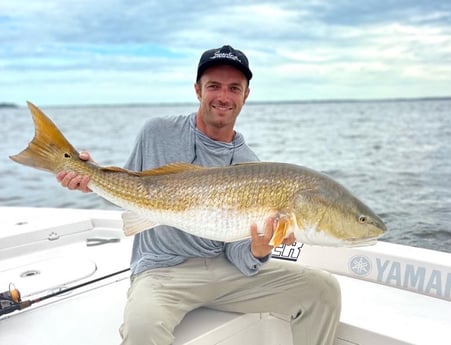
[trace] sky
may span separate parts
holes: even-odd
[[[69,105],[197,102],[193,87],[198,61],[203,51],[227,44],[246,52],[252,73],[250,101],[283,101],[441,97],[451,97],[451,0],[368,0],[364,1],[320,0],[240,1],[159,0],[78,0],[0,0],[0,102],[12,102],[23,106],[27,99],[39,105]]]

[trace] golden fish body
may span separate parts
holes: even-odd
[[[218,241],[231,242],[249,237],[251,224],[256,223],[261,233],[267,217],[277,217],[278,224],[271,243],[276,247],[293,231],[297,240],[304,243],[323,245],[356,245],[371,244],[386,231],[383,221],[345,188],[327,176],[307,168],[291,164],[258,162],[240,164],[224,167],[207,168],[185,163],[177,163],[141,172],[134,172],[116,167],[103,167],[79,159],[79,155],[49,118],[32,104],[28,103],[35,125],[35,136],[26,149],[10,158],[19,163],[54,173],[64,170],[90,176],[89,187],[102,197],[127,210],[123,216],[125,234],[131,235],[158,225],[173,226],[194,235]]]

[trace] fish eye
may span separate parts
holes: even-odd
[[[368,219],[367,216],[363,215],[360,215],[358,221],[361,223],[367,223]]]

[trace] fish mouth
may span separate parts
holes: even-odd
[[[357,247],[372,246],[376,244],[377,243],[377,239],[367,239],[369,240],[351,241],[347,241],[346,244],[349,247]]]
[[[356,247],[371,246],[376,244],[377,243],[380,236],[373,236],[371,237],[348,239],[344,242],[346,246],[351,247]]]

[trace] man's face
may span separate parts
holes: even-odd
[[[229,127],[232,131],[236,120],[249,94],[248,81],[244,74],[240,70],[228,65],[219,65],[207,69],[201,77],[198,83],[194,84],[197,97],[200,103],[198,114],[199,118],[203,125],[216,127],[217,129]]]

